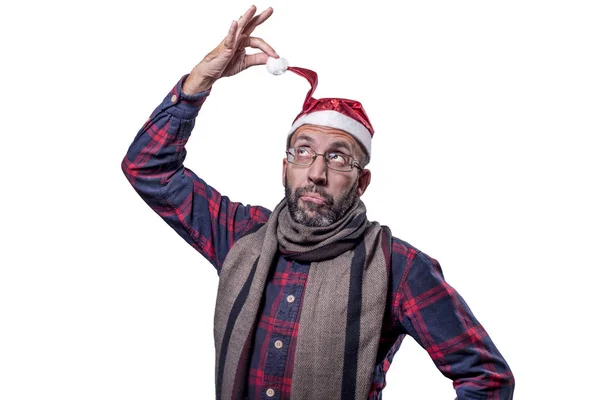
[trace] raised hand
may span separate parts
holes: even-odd
[[[220,44],[203,59],[191,72],[184,84],[183,91],[187,94],[195,94],[208,89],[220,78],[234,75],[252,66],[265,64],[269,56],[275,58],[279,57],[272,47],[261,38],[250,36],[256,27],[268,19],[273,14],[273,9],[269,8],[256,16],[256,7],[252,6],[237,21],[233,21],[227,35]],[[255,54],[246,54],[247,46],[262,51]]]

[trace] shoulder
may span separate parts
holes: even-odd
[[[267,221],[272,213],[272,211],[264,207],[260,206],[244,205],[240,203],[234,203],[235,210],[234,215],[235,224],[234,235],[237,239],[255,232],[261,228]]]
[[[391,256],[393,268],[394,267],[408,266],[412,264],[414,260],[418,255],[422,253],[419,249],[407,242],[397,237],[392,236],[391,247]]]
[[[396,287],[405,282],[411,276],[420,275],[419,271],[432,273],[433,272],[441,273],[438,261],[408,242],[392,235],[391,252],[391,275]]]

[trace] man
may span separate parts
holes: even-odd
[[[216,398],[223,399],[378,399],[385,384],[385,374],[406,333],[426,349],[440,371],[454,381],[458,399],[512,399],[514,381],[511,370],[461,297],[444,280],[438,262],[398,238],[392,237],[388,229],[366,219],[366,209],[360,198],[370,184],[370,171],[365,167],[370,158],[370,142],[374,131],[360,103],[343,99],[313,99],[317,74],[301,68],[289,68],[310,80],[312,88],[288,135],[288,149],[283,164],[284,200],[271,211],[266,208],[233,203],[184,166],[185,144],[192,131],[196,115],[217,80],[279,56],[264,40],[249,35],[273,14],[270,8],[257,16],[253,6],[239,20],[232,23],[226,38],[177,84],[139,132],[122,163],[125,174],[138,193],[172,227],[216,267],[220,278],[215,318],[216,371]],[[246,55],[247,46],[261,50],[258,54]]]

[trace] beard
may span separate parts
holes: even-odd
[[[356,191],[358,184],[358,178],[354,183],[350,189],[337,200],[325,192],[323,188],[314,184],[292,190],[288,183],[287,175],[285,181],[285,195],[288,209],[293,220],[300,224],[311,227],[326,227],[331,225],[343,218],[358,198]],[[326,204],[317,204],[310,202],[303,202],[304,207],[300,207],[299,202],[300,197],[307,193],[316,193],[325,200]]]

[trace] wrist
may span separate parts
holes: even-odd
[[[195,77],[190,74],[185,81],[182,87],[182,91],[187,95],[192,96],[198,94],[207,90],[211,88],[216,80],[206,77]]]

